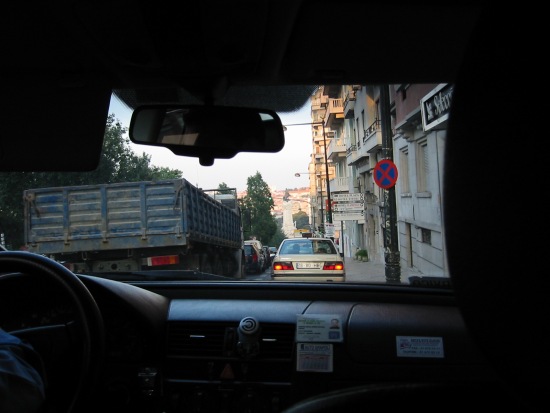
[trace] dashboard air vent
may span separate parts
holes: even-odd
[[[169,322],[167,340],[167,356],[172,357],[203,357],[207,358],[218,357],[239,357],[235,350],[238,338],[237,330],[238,322],[233,323],[197,322]],[[288,324],[261,323],[261,331],[259,339],[259,353],[256,358],[264,360],[290,360],[293,356],[295,332],[295,324]]]
[[[168,325],[167,348],[167,352],[168,356],[189,356],[222,357],[224,354],[224,343],[225,331],[228,326],[226,323],[203,323],[181,322],[175,322]]]

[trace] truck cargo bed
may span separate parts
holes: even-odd
[[[25,207],[25,237],[29,249],[35,252],[45,254],[124,249],[137,249],[153,247],[183,246],[195,241],[216,245],[239,248],[242,242],[240,216],[238,212],[223,205],[184,179],[151,181],[51,188],[32,189],[24,191]]]

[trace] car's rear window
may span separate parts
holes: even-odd
[[[294,242],[285,242],[282,248],[282,253],[291,254],[336,254],[337,252],[332,242],[325,240],[302,240]]]
[[[325,241],[313,241],[313,249],[314,253],[337,254],[336,250],[334,246],[331,242]]]

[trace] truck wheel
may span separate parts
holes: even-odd
[[[222,275],[229,277],[234,277],[234,276],[236,269],[235,263],[233,262],[232,257],[228,256],[225,256],[221,258],[222,271]]]
[[[229,277],[236,279],[243,279],[245,275],[245,260],[244,251],[240,250],[226,253],[222,258],[223,275]]]
[[[212,274],[213,272],[212,261],[213,260],[209,259],[209,254],[203,253],[202,255],[201,253],[200,267],[200,271],[204,273],[207,273]]]
[[[241,252],[236,252],[235,255],[235,260],[236,264],[235,267],[236,273],[232,275],[233,277],[237,279],[241,279],[245,278],[246,274],[246,258],[243,250],[239,251]]]
[[[222,263],[222,259],[220,255],[219,254],[215,254],[213,258],[213,262],[214,261],[212,266],[213,268],[213,274],[220,275],[225,275]]]

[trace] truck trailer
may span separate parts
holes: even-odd
[[[24,191],[24,233],[26,246],[29,251],[48,256],[62,263],[75,273],[128,272],[155,270],[188,270],[242,279],[244,271],[244,256],[242,224],[236,189],[204,190],[197,188],[184,179],[180,179],[29,189]]]

